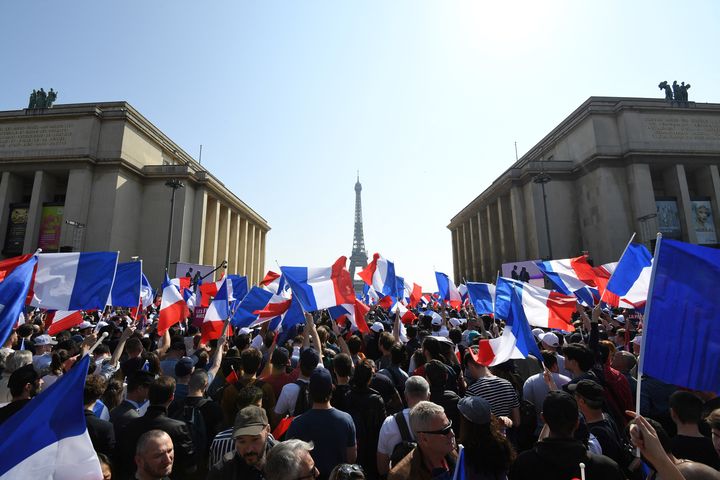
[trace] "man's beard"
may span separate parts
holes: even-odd
[[[259,452],[261,453],[253,452],[249,452],[243,455],[243,460],[249,465],[255,465],[261,461],[264,457],[264,451]]]

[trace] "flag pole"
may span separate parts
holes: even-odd
[[[464,462],[464,457],[463,453],[464,447],[462,444],[458,444],[458,460],[453,475],[452,480],[460,480],[459,476],[459,472],[461,471],[462,466],[459,462]]]
[[[641,415],[641,394],[642,378],[644,367],[647,329],[649,324],[652,295],[653,291],[657,267],[658,256],[662,239],[662,233],[658,232],[653,258],[650,281],[645,311],[638,363],[636,398],[636,414]],[[636,456],[640,457],[639,447],[636,451]]]
[[[620,257],[619,258],[618,262],[622,259],[630,245],[633,241],[636,235],[636,234],[634,231],[629,241],[626,245]],[[609,284],[613,277],[615,272],[615,269],[611,274],[608,280],[608,284]],[[603,291],[601,295],[601,297],[600,301],[602,301],[602,296],[603,296],[605,292]]]
[[[106,338],[109,336],[108,332],[103,332],[103,333],[91,347],[86,353],[86,355],[90,355],[104,340]]]

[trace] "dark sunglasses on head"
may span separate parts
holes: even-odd
[[[420,433],[431,434],[442,435],[446,435],[452,431],[452,421],[449,421],[449,424],[445,427],[439,430],[429,431],[421,431],[417,433]]]

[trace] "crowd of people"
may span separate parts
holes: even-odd
[[[84,323],[52,337],[46,333],[44,313],[31,310],[0,351],[0,424],[22,411],[32,398],[61,377],[106,332],[107,336],[92,352],[93,359],[83,390],[87,429],[107,479],[179,479],[356,480],[367,479],[415,480],[452,478],[460,460],[465,479],[564,479],[716,478],[720,477],[720,398],[713,392],[688,391],[644,375],[641,382],[640,415],[636,414],[637,361],[642,341],[642,319],[624,312],[578,307],[573,332],[532,330],[543,358],[516,359],[497,365],[485,365],[478,352],[480,341],[501,335],[504,324],[488,315],[477,315],[470,306],[456,310],[437,305],[413,310],[417,319],[403,326],[399,317],[375,305],[366,317],[369,333],[352,332],[350,321],[333,321],[325,311],[309,314],[296,332],[267,332],[267,324],[237,330],[205,345],[190,318],[158,336],[154,306],[147,311],[148,321],[136,322],[124,310],[86,313]]]

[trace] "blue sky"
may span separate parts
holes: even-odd
[[[1,110],[22,109],[32,88],[54,88],[60,92],[58,103],[126,100],[194,157],[203,144],[203,165],[270,222],[266,264],[329,266],[340,254],[349,256],[352,245],[355,172],[361,170],[366,245],[370,254],[377,251],[395,262],[397,273],[434,291],[433,268],[452,274],[449,220],[515,161],[514,141],[521,156],[589,96],[663,97],[657,85],[661,80],[691,82],[690,100],[720,103],[718,58],[720,7],[718,2],[607,1],[593,2],[367,0],[361,1],[104,2],[92,1],[55,2],[4,2],[0,8]]]

